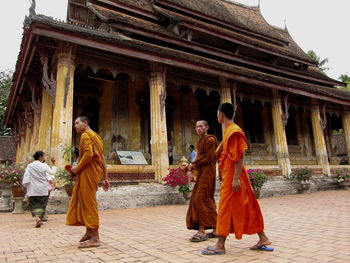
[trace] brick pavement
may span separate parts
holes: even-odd
[[[100,211],[102,244],[100,248],[78,249],[77,242],[84,231],[84,227],[69,227],[64,225],[65,215],[50,215],[49,220],[40,229],[34,228],[33,220],[28,213],[22,215],[0,214],[0,262],[154,262],[172,262],[176,263],[197,262],[272,262],[280,263],[289,262],[350,262],[350,191],[338,190],[299,195],[265,198],[259,200],[265,219],[266,232],[273,242],[275,252],[265,252],[251,251],[246,249],[257,241],[257,237],[245,235],[242,240],[236,240],[231,235],[227,242],[227,254],[218,256],[201,256],[199,250],[204,247],[214,243],[214,239],[200,243],[192,243],[187,239],[195,232],[186,230],[184,220],[187,206],[170,206],[117,210]]]

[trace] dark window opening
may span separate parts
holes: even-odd
[[[262,108],[263,108],[260,102],[251,103],[253,102],[246,100],[245,99],[242,103],[243,117],[244,127],[244,131],[246,135],[247,139],[250,143],[265,143],[264,137],[262,115]]]

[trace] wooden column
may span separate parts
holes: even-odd
[[[51,147],[50,143],[51,139],[51,132],[52,120],[53,112],[52,99],[51,97],[46,90],[43,90],[42,95],[41,113],[40,124],[38,134],[39,134],[38,139],[38,149],[44,151],[47,156],[51,156],[51,150],[50,152]]]
[[[36,151],[41,150],[41,149],[38,148],[38,141],[39,131],[40,119],[40,115],[36,113],[34,113],[34,119],[33,124],[32,135],[30,147],[30,151],[33,155]]]
[[[167,134],[165,105],[166,97],[166,65],[154,62],[150,62],[150,76],[149,80],[150,92],[151,123],[151,143],[152,163],[155,168],[155,178],[161,183],[162,178],[168,174],[169,163],[168,156],[168,149]]]
[[[316,101],[313,100],[312,103],[311,117],[314,140],[316,154],[317,164],[319,164],[322,168],[322,172],[326,175],[331,176],[329,163],[328,160],[328,156],[325,141],[324,134],[321,125],[320,109],[319,106]]]
[[[346,144],[347,150],[347,156],[350,164],[350,111],[348,110],[347,109],[344,113],[343,117],[342,119],[344,132]]]
[[[63,154],[62,147],[69,146],[72,144],[73,114],[73,100],[74,78],[75,65],[74,64],[73,45],[66,43],[61,43],[61,44],[57,51],[57,64],[56,85],[55,100],[53,110],[51,141],[51,156],[56,158],[56,166],[63,166],[64,162],[62,154]]]
[[[291,166],[289,157],[288,146],[285,132],[285,128],[282,121],[282,112],[281,101],[277,91],[273,90],[273,94],[274,98],[272,102],[272,113],[274,132],[275,141],[277,158],[279,166],[280,166],[282,171],[282,175],[288,177],[291,173]]]
[[[226,78],[222,77],[220,77],[220,103],[232,103],[231,90],[229,83],[228,83]]]
[[[269,110],[268,105],[264,104],[262,111],[262,119],[264,124],[263,129],[264,127],[264,137],[265,143],[267,146],[267,151],[269,155],[273,155],[273,149],[271,131],[270,117],[269,119],[270,114]]]
[[[33,156],[34,152],[31,152],[31,147],[32,129],[31,127],[27,125],[25,134],[25,138],[23,146],[22,162],[26,162],[30,160],[31,160],[32,156]]]

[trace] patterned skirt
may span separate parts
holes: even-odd
[[[46,204],[47,206],[49,196],[30,196],[29,199],[29,209],[31,212],[33,217],[37,217],[37,216],[41,217],[45,214]]]

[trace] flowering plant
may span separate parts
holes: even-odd
[[[180,168],[173,168],[169,169],[169,173],[165,178],[164,176],[163,181],[165,181],[165,185],[169,185],[175,188],[175,187],[179,186],[178,191],[183,193],[185,194],[189,192],[190,192],[189,179],[187,175],[185,173],[183,169],[179,167]]]
[[[334,180],[338,183],[340,183],[346,181],[350,181],[350,173],[349,169],[343,168],[345,169],[340,169],[336,170],[336,171],[335,175],[332,176]]]
[[[5,184],[16,185],[21,185],[22,183],[24,172],[24,168],[21,166],[15,164],[13,163],[7,162],[3,164],[0,164],[0,182]]]
[[[295,171],[291,174],[291,178],[298,181],[299,183],[303,182],[307,182],[311,179],[312,175],[312,171],[310,169],[306,168],[298,168],[300,169],[295,169]]]
[[[247,171],[249,176],[250,182],[254,190],[256,190],[261,189],[264,183],[267,182],[267,177],[262,170],[254,169],[250,169]]]
[[[73,183],[73,178],[67,170],[63,168],[57,168],[56,172],[55,173],[55,187],[59,188],[64,186],[64,185]]]

